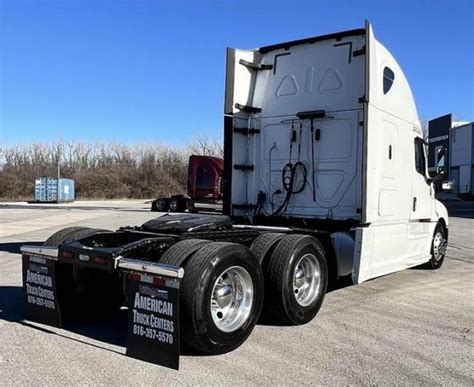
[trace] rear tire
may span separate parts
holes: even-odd
[[[273,252],[264,266],[266,299],[265,300],[265,309],[268,315],[285,324],[297,325],[306,323],[312,320],[318,312],[322,304],[326,292],[328,280],[328,270],[327,261],[323,246],[316,238],[306,235],[287,235],[278,243]]]
[[[160,263],[178,266],[183,266],[187,260],[191,256],[205,246],[212,242],[211,241],[200,239],[186,239],[178,242],[171,246],[162,256],[159,261]]]
[[[176,198],[172,198],[170,201],[169,207],[171,212],[185,212],[187,208],[187,200],[184,198],[178,197]]]
[[[87,229],[89,228],[83,227],[69,227],[60,230],[50,236],[50,237],[42,244],[46,246],[57,247],[68,239],[74,234],[80,231],[82,231]]]
[[[215,242],[209,244],[190,257],[185,267],[185,275],[181,283],[180,295],[181,301],[181,330],[184,342],[189,346],[199,351],[214,354],[219,354],[231,351],[240,346],[248,337],[254,328],[260,314],[263,302],[263,275],[261,267],[249,249],[240,244],[224,242]]]
[[[169,204],[165,199],[161,198],[158,199],[154,201],[155,205],[155,209],[154,211],[152,206],[152,211],[165,212],[167,212],[169,209]]]
[[[261,265],[267,257],[271,255],[278,242],[288,234],[281,233],[266,233],[257,237],[252,243],[250,247],[251,251],[255,256],[260,265]]]
[[[439,222],[436,227],[434,232],[433,237],[431,248],[431,259],[427,263],[423,265],[424,268],[432,270],[437,270],[443,265],[445,257],[447,246],[447,240],[446,231],[443,225],[442,226]]]

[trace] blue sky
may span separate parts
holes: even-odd
[[[124,142],[158,142],[185,145],[197,132],[219,137],[222,130],[225,47],[251,48],[289,40],[362,27],[366,18],[371,21],[377,38],[392,52],[403,68],[412,87],[421,119],[428,119],[451,112],[460,119],[473,120],[474,55],[473,0],[435,1],[339,1],[335,0],[321,1],[167,1],[73,0],[50,1],[0,0],[0,141],[10,143],[55,139],[112,140]]]

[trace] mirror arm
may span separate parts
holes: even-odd
[[[441,173],[436,176],[432,178],[428,178],[427,181],[429,184],[434,183],[440,180],[444,177],[444,173]]]

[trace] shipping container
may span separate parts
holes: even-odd
[[[42,177],[35,180],[35,202],[71,202],[75,200],[75,193],[74,180],[70,179],[59,179],[59,191],[58,188],[58,179],[49,177]]]

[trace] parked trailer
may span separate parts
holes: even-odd
[[[221,180],[223,168],[223,160],[217,157],[196,155],[190,155],[188,166],[187,194],[158,198],[152,202],[151,210],[165,212],[169,211],[174,212],[185,212],[187,209],[189,212],[210,211],[222,211],[222,187]]]
[[[231,351],[245,342],[263,311],[268,317],[290,325],[306,324],[319,312],[329,282],[348,275],[357,284],[379,276],[422,264],[431,269],[438,269],[443,264],[448,236],[448,218],[446,208],[434,198],[433,181],[427,174],[425,142],[408,82],[394,58],[374,37],[370,23],[365,28],[274,45],[249,51],[227,49],[224,149],[224,215],[183,214],[162,216],[137,227],[124,227],[114,232],[82,228],[67,228],[47,239],[43,253],[24,246],[24,269],[50,276],[48,281],[63,317],[69,309],[77,310],[78,296],[102,310],[119,308],[125,301],[129,307],[129,337],[127,354],[177,368],[180,338],[188,346],[205,353],[218,354]],[[42,311],[26,299],[28,318],[40,319]],[[31,262],[36,256],[43,264]]]

